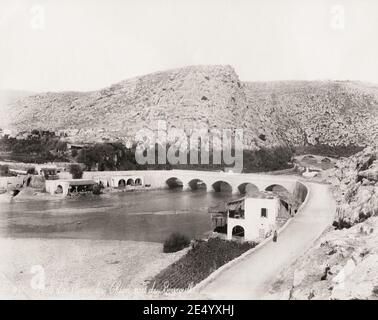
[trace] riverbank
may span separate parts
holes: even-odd
[[[145,288],[145,281],[150,279],[185,254],[186,250],[174,253],[163,253],[161,243],[126,241],[70,239],[29,239],[0,238],[0,299],[62,299],[66,298],[79,299],[108,299],[116,297],[121,297],[127,299],[142,299],[146,297]]]

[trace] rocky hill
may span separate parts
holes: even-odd
[[[66,130],[70,139],[84,142],[121,139],[133,141],[136,132],[142,128],[156,128],[157,120],[166,120],[169,127],[189,129],[196,128],[244,128],[245,147],[253,149],[262,146],[273,146],[289,144],[300,145],[323,143],[332,145],[367,144],[378,139],[378,87],[356,82],[324,81],[305,82],[301,81],[242,83],[233,68],[229,66],[191,66],[178,69],[155,73],[123,81],[101,90],[90,92],[71,92],[45,93],[23,98],[8,106],[7,121],[18,130],[42,129],[47,130]]]
[[[378,147],[368,147],[361,152],[349,158],[338,161],[336,168],[329,171],[327,180],[332,184],[333,193],[337,203],[337,212],[333,226],[323,234],[313,247],[309,250],[291,266],[280,275],[272,290],[272,294],[277,298],[288,299],[378,299],[378,162]]]
[[[335,220],[335,225],[339,228],[348,227],[363,221],[372,216],[378,215],[378,147],[369,147],[351,157],[337,162],[336,168],[328,172],[328,181],[333,185],[333,194],[338,204],[337,216]]]
[[[292,144],[297,145],[315,144],[340,145],[367,145],[378,141],[378,87],[364,83],[345,81],[281,81],[265,83],[261,82],[245,83],[245,88],[248,104],[251,108],[259,110],[262,118],[274,128],[279,135]]]
[[[1,128],[6,127],[7,127],[7,120],[9,113],[9,106],[15,102],[20,99],[35,94],[32,92],[28,91],[12,90],[8,90],[0,89],[0,126]]]
[[[243,86],[233,68],[226,66],[195,66],[155,73],[135,78],[121,82],[99,91],[81,93],[77,92],[45,93],[25,98],[10,106],[10,123],[19,130],[29,130],[35,128],[50,130],[66,130],[71,138],[81,141],[97,141],[103,139],[125,139],[133,140],[137,131],[144,127],[156,129],[158,120],[166,120],[169,128],[173,127],[186,129],[201,128],[228,128],[233,129],[240,128],[244,129],[245,146],[252,148],[261,145],[278,145],[282,143],[272,130],[265,127],[264,122],[257,113],[252,117],[246,118],[245,114],[248,108]],[[258,135],[265,138],[259,140]]]

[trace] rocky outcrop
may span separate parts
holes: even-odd
[[[275,298],[288,299],[378,299],[378,192],[377,169],[378,147],[370,147],[349,158],[338,161],[335,169],[327,171],[328,180],[332,185],[333,193],[338,205],[334,225],[327,230],[313,246],[289,268],[279,275],[277,282],[273,286],[271,293]]]
[[[271,292],[275,298],[284,299],[298,299],[302,300],[313,299],[378,299],[378,217],[374,217],[349,229],[327,231],[311,249],[286,271],[280,275]]]
[[[378,172],[378,147],[369,147],[349,158],[341,160],[336,163],[336,168],[328,172],[328,180],[333,186],[333,194],[338,204],[337,215],[335,218],[335,226],[341,228],[351,226],[359,222],[363,221],[367,218],[378,214],[378,182],[377,178]]]

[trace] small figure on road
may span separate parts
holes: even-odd
[[[276,229],[274,232],[273,238],[273,242],[277,242],[277,239],[278,235]]]

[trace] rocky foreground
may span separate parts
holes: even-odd
[[[378,299],[378,160],[378,148],[367,148],[361,152],[350,158],[339,161],[336,168],[328,172],[328,179],[333,186],[333,192],[338,205],[334,226],[329,228],[320,238],[311,249],[280,275],[270,293],[275,297],[283,299]]]

